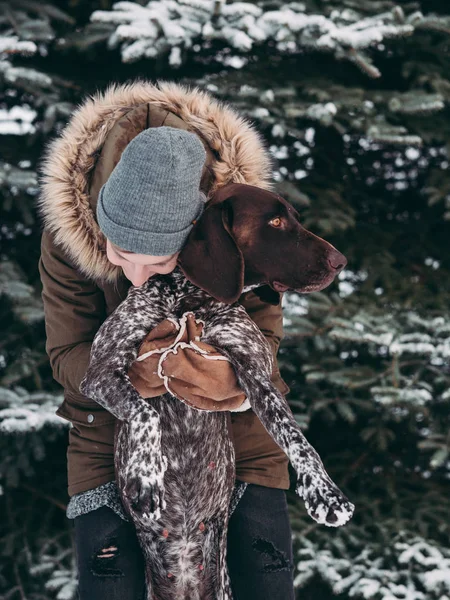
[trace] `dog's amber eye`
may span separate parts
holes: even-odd
[[[268,223],[272,226],[277,228],[281,226],[282,222],[281,218],[277,217],[275,217]]]

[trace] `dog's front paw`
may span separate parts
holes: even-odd
[[[131,422],[125,423],[120,431],[120,438],[117,443],[122,452],[121,489],[124,501],[133,520],[143,528],[161,517],[161,511],[165,510],[164,489],[164,477],[168,464],[167,457],[162,453],[161,438],[161,432],[159,426],[159,417],[156,411],[147,408],[140,411]]]
[[[152,522],[158,520],[161,516],[161,510],[165,510],[166,504],[164,497],[164,488],[150,482],[147,478],[141,477],[136,477],[129,480],[126,485],[124,492],[129,504],[129,508],[133,521],[138,522],[141,528],[144,528]]]
[[[140,527],[144,529],[152,523],[161,517],[161,511],[166,509],[166,502],[164,496],[164,474],[167,467],[167,461],[166,457],[161,455],[155,459],[149,464],[140,464],[138,470],[128,474],[123,492],[132,518]]]
[[[312,519],[319,523],[332,527],[338,527],[343,525],[349,521],[353,514],[355,507],[341,491],[331,480],[325,472],[323,476],[317,475],[312,476],[308,474],[300,478],[297,484],[296,491],[299,496],[303,498],[308,513]]]

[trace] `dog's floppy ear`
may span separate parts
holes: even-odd
[[[280,293],[278,292],[268,285],[264,285],[258,287],[253,290],[256,295],[264,302],[274,305],[279,305],[281,298]]]
[[[238,300],[242,292],[244,281],[244,261],[243,256],[231,232],[232,204],[230,200],[226,199],[206,206],[203,213],[191,231],[185,245],[179,255],[177,264],[183,272],[186,278],[218,300],[230,304]]]

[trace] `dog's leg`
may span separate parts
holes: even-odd
[[[296,490],[297,494],[304,499],[306,508],[310,516],[319,523],[335,527],[344,525],[351,517],[355,507],[330,478],[317,452],[307,441],[298,425],[286,400],[270,382],[258,382],[250,373],[244,374],[238,380],[248,397],[252,408],[276,443],[282,448],[289,458],[298,478]]]
[[[228,527],[224,525],[227,524],[229,517],[227,516],[223,523],[223,527],[219,529],[218,547],[219,553],[219,575],[221,588],[221,593],[218,597],[222,600],[233,600],[233,596],[231,586],[227,562],[227,537]]]
[[[92,344],[89,366],[80,386],[80,392],[95,400],[123,423],[126,430],[121,437],[122,443],[127,445],[126,452],[128,460],[123,465],[124,487],[120,490],[128,497],[133,510],[133,518],[144,520],[160,517],[160,510],[165,508],[163,481],[164,474],[167,468],[167,458],[161,454],[161,435],[158,412],[146,401],[139,394],[131,383],[127,374],[128,368],[137,356],[140,343],[147,333],[165,318],[151,307],[143,288],[131,288],[127,298],[101,326]]]
[[[233,600],[233,596],[232,592],[227,563],[227,538],[229,515],[228,508],[224,511],[219,511],[214,518],[208,524],[208,532],[204,539],[203,552],[206,567],[205,571],[209,579],[205,586],[202,597],[211,600]]]
[[[159,427],[159,418],[155,427],[155,422],[150,418],[144,417],[144,424],[140,419],[133,423],[125,422],[120,422],[115,449],[116,479],[124,507],[130,516],[136,527],[144,531],[151,528],[153,521],[159,519],[166,506],[164,495],[164,475],[167,468],[167,458],[161,454],[161,435]],[[149,413],[146,412],[141,413],[141,418]]]
[[[216,347],[230,360],[235,369],[238,382],[248,399],[252,408],[263,424],[267,431],[288,456],[297,474],[298,480],[296,491],[304,500],[308,513],[315,521],[331,526],[340,526],[346,523],[353,514],[354,506],[339,489],[329,477],[318,454],[306,439],[297,423],[287,402],[271,382],[270,377],[272,366],[270,348],[262,333],[240,306],[234,306],[214,316],[205,328],[204,341]]]

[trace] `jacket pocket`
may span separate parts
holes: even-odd
[[[62,418],[74,424],[89,427],[99,427],[113,423],[117,420],[113,415],[94,401],[90,400],[81,402],[70,395],[66,394],[62,405],[57,409],[56,414]]]

